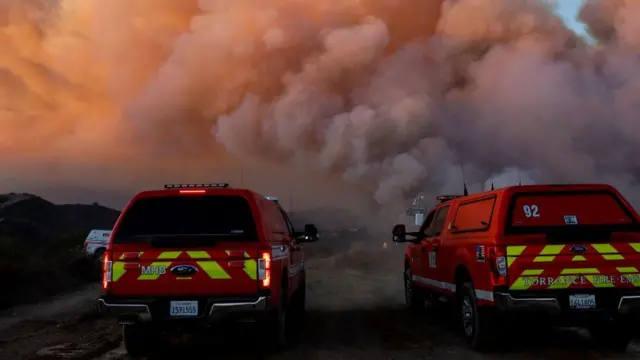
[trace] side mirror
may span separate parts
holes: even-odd
[[[302,233],[298,233],[295,235],[296,241],[301,242],[299,243],[310,242],[314,242],[319,240],[319,234],[318,230],[316,226],[312,224],[307,224],[304,226],[304,230]]]
[[[404,224],[398,224],[393,227],[392,235],[393,235],[392,241],[395,242],[405,242],[407,241],[406,236],[406,228]]]

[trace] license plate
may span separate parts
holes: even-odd
[[[596,309],[596,300],[595,295],[581,294],[575,295],[569,295],[569,302],[570,308],[575,309]]]
[[[170,316],[177,317],[194,317],[198,316],[198,301],[170,301]]]

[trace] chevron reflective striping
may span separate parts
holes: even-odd
[[[117,261],[112,263],[112,281],[114,282],[118,281],[125,273],[127,271],[123,268],[125,263],[121,261]]]
[[[189,257],[193,259],[209,259],[212,257],[205,251],[188,251],[186,252]]]
[[[160,253],[157,257],[157,259],[176,259],[181,255],[182,251],[167,251]]]
[[[218,280],[227,279],[231,279],[231,277],[217,262],[213,261],[198,261],[197,263],[208,276],[212,279]]]
[[[257,261],[253,259],[250,259],[250,255],[247,253],[245,253],[245,257],[247,258],[244,263],[244,272],[253,280],[257,280],[258,276],[257,271]]]

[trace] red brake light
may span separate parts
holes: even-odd
[[[269,288],[271,283],[271,252],[261,252],[261,256],[258,260],[258,277],[260,284],[263,288]]]
[[[206,193],[206,190],[179,190],[179,193],[182,194],[202,194]]]

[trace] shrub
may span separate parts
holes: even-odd
[[[82,247],[86,232],[82,231],[72,231],[42,243],[41,247],[9,237],[0,237],[0,272],[5,280],[0,291],[0,308],[5,308],[20,302],[37,301],[40,297],[54,294],[72,289],[77,286],[97,279],[98,264],[84,254]]]

